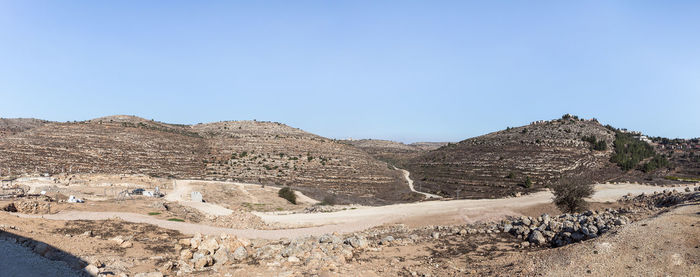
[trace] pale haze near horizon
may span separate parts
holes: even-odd
[[[479,3],[463,1],[388,1],[380,3],[372,1],[272,1],[249,3],[222,1],[128,1],[110,2],[0,1],[0,117],[30,117],[59,121],[84,120],[114,114],[128,114],[165,122],[189,124],[227,120],[259,120],[280,122],[324,136],[335,138],[371,138],[404,141],[456,141],[537,120],[558,118],[566,112],[655,136],[691,138],[700,136],[700,13],[699,1],[587,1],[578,3],[557,1]]]

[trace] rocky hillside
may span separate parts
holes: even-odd
[[[208,142],[210,155],[206,162],[206,176],[218,179],[233,179],[257,183],[287,185],[321,199],[327,194],[344,195],[335,199],[344,202],[376,203],[384,200],[408,200],[410,196],[400,172],[390,169],[386,163],[375,159],[366,153],[354,147],[296,129],[280,123],[251,121],[230,121],[195,125],[191,128],[204,137]],[[313,188],[324,188],[319,191]],[[349,196],[353,199],[343,199]]]
[[[41,126],[50,122],[48,121],[31,118],[0,118],[0,137],[3,137],[16,134],[27,130]]]
[[[359,149],[278,123],[249,121],[226,122],[192,125],[179,125],[163,123],[130,116],[113,116],[73,123],[50,123],[5,137],[0,138],[0,164],[4,172],[9,168],[13,174],[32,173],[126,173],[187,178],[243,181],[275,185],[287,185],[321,199],[327,194],[335,194],[338,201],[373,204],[387,203],[411,198],[410,194],[400,172],[389,169],[386,163],[378,161]]]
[[[441,142],[420,142],[409,144],[385,140],[367,139],[360,140],[343,140],[342,142],[359,148],[376,158],[394,165],[402,167],[406,162],[428,151],[434,150],[448,144]]]
[[[586,175],[590,178],[604,179],[612,172],[620,173],[609,161],[615,133],[594,120],[583,120],[569,117],[559,120],[535,122],[530,125],[512,128],[465,140],[454,144],[450,144],[412,159],[405,165],[411,172],[416,186],[424,191],[453,197],[468,198],[485,198],[511,195],[516,192],[534,190],[567,175]],[[583,137],[594,137],[601,150],[594,150],[595,143],[584,141]]]

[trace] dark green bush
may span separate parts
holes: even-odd
[[[531,188],[533,184],[533,183],[530,177],[528,176],[526,176],[526,180],[524,182],[524,187],[527,188]]]
[[[291,203],[296,205],[296,195],[292,189],[288,187],[284,187],[278,191],[278,196],[285,199]]]
[[[554,196],[554,204],[563,212],[578,212],[586,210],[588,207],[588,203],[583,199],[591,196],[594,192],[593,185],[580,180],[568,179],[563,179],[551,186]]]

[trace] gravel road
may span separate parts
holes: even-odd
[[[96,212],[76,211],[62,212],[57,214],[39,215],[13,214],[21,217],[42,218],[54,220],[104,220],[116,217],[126,221],[153,224],[164,228],[176,230],[186,234],[193,234],[199,232],[203,234],[217,234],[226,233],[247,238],[278,239],[283,237],[292,238],[310,235],[318,235],[335,232],[345,233],[358,231],[388,223],[399,223],[423,218],[440,217],[456,217],[468,222],[498,218],[507,215],[518,215],[517,210],[541,204],[550,203],[553,197],[552,193],[547,190],[515,198],[438,201],[432,201],[373,207],[362,207],[355,209],[324,213],[304,213],[294,214],[254,213],[266,222],[287,225],[291,229],[271,230],[241,229],[234,229],[182,222],[175,222],[157,219],[143,214],[115,212]],[[613,201],[629,193],[638,194],[665,190],[670,188],[632,184],[617,184],[615,185],[596,185],[596,192],[590,201],[600,202]],[[674,189],[682,191],[685,187],[679,187]]]

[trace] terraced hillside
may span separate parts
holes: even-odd
[[[591,178],[604,179],[609,172],[618,173],[621,171],[609,162],[615,133],[593,120],[566,119],[540,122],[516,128],[512,128],[465,140],[455,144],[450,144],[412,159],[406,164],[415,180],[415,186],[421,190],[447,196],[465,198],[485,198],[511,195],[516,192],[533,190],[552,182],[565,175],[577,175],[585,174]],[[582,138],[593,136],[598,140],[604,141],[606,150],[592,150],[593,144],[582,140]]]
[[[206,176],[218,179],[232,179],[265,184],[289,185],[321,199],[328,194],[343,195],[336,199],[342,202],[380,203],[386,200],[407,200],[411,198],[400,172],[390,169],[386,163],[377,160],[359,149],[279,123],[251,121],[231,121],[196,125],[191,128],[207,139],[212,154],[206,164]],[[378,196],[379,200],[371,199]]]
[[[50,122],[48,121],[31,118],[0,118],[0,137],[3,137],[16,134],[27,130],[41,126]]]
[[[0,139],[0,164],[11,169],[14,174],[31,173],[107,173],[146,174],[164,176],[192,177],[201,176],[204,166],[202,159],[206,149],[206,142],[195,133],[188,133],[186,127],[176,127],[132,117],[118,116],[73,123],[51,123]]]
[[[409,199],[411,195],[399,172],[388,168],[386,163],[378,161],[359,149],[277,123],[248,121],[211,123],[191,126],[162,123],[129,116],[114,116],[73,123],[50,123],[12,135],[0,138],[0,167],[11,169],[13,174],[30,173],[110,173],[143,174],[184,178],[231,180],[280,185],[288,185],[320,198],[329,194],[336,194],[339,202],[358,202],[370,204],[379,204]]]
[[[386,140],[366,139],[360,140],[343,140],[342,142],[356,147],[363,150],[374,157],[380,160],[385,161],[393,165],[401,167],[408,161],[413,158],[415,158],[428,151],[434,150],[447,144],[448,143],[436,142],[420,142],[408,144]]]

